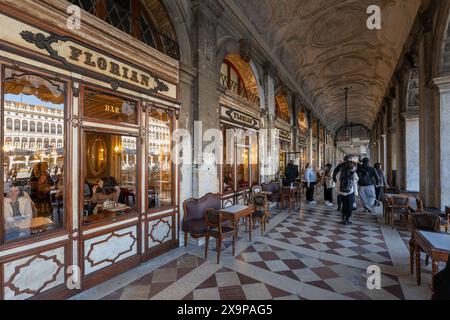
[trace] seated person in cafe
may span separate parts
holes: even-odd
[[[97,185],[93,187],[93,191],[92,202],[96,205],[93,211],[94,215],[98,213],[98,207],[103,205],[104,201],[112,201],[117,203],[119,199],[120,193],[120,187],[118,186],[114,177],[104,177],[99,180]]]
[[[48,172],[48,166],[47,162],[43,162],[34,164],[33,171],[31,177],[29,181],[30,187],[31,197],[36,204],[38,216],[48,216],[52,214],[51,201],[50,192],[53,182]]]
[[[17,184],[10,185],[8,196],[4,198],[4,212],[5,222],[6,236],[6,240],[16,239],[22,236],[24,232],[26,233],[27,231],[21,231],[17,226],[17,222],[27,220],[31,220],[33,217],[33,211],[34,205],[31,199],[27,193],[23,191],[23,187]]]

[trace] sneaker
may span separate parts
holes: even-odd
[[[311,204],[315,204],[314,205],[318,203],[315,201],[311,201]]]
[[[327,206],[330,207],[334,206],[333,205],[333,203],[329,202],[324,204]]]
[[[352,225],[352,222],[348,220],[346,223],[348,225]]]

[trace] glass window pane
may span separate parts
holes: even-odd
[[[257,132],[253,132],[249,135],[250,149],[251,158],[250,161],[251,167],[252,185],[258,185],[259,183],[259,176],[258,155],[259,152],[258,147],[258,137],[256,133]]]
[[[155,109],[150,112],[148,117],[149,133],[149,144],[148,148],[149,152],[148,157],[148,204],[149,208],[156,208],[173,205],[172,178],[171,140],[172,134],[172,118],[170,114],[163,110]]]
[[[87,117],[109,121],[133,124],[137,124],[137,106],[136,102],[123,99],[123,98],[103,93],[90,91],[86,91],[84,107],[84,115]]]
[[[224,147],[223,155],[224,159],[223,168],[223,192],[227,192],[234,191],[234,180],[235,182],[233,168],[234,162],[235,140],[235,134],[234,129],[228,128],[224,128],[224,138],[223,149]]]
[[[88,223],[131,213],[137,211],[137,138],[128,136],[106,133],[89,133],[85,133],[84,184],[83,188],[84,192],[84,222]]]
[[[245,135],[245,131],[239,128],[236,132],[236,160],[237,168],[236,179],[238,186],[238,190],[244,189],[249,187],[250,176],[249,157],[250,157],[249,152],[249,137]]]
[[[11,241],[29,237],[29,236],[62,227],[64,218],[64,167],[65,152],[63,144],[60,148],[51,147],[43,148],[42,141],[34,131],[34,122],[29,122],[34,115],[34,105],[39,106],[41,115],[48,117],[50,122],[62,121],[64,124],[64,109],[65,105],[64,84],[36,75],[25,74],[9,69],[5,69],[3,118],[6,111],[14,115],[14,128],[21,133],[11,132],[14,137],[4,135],[4,162],[3,166],[4,174],[3,217],[5,232],[5,241]],[[46,134],[46,139],[59,139],[64,142],[64,135],[62,131],[60,134]],[[28,132],[28,122],[31,126]],[[19,133],[21,138],[17,137]]]

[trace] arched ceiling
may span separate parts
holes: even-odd
[[[329,128],[335,130],[344,124],[344,87],[350,87],[348,106],[348,122],[359,123],[371,128],[375,119],[418,11],[422,0],[234,0],[255,28],[259,35],[285,67],[293,73],[297,82],[314,105],[318,113],[323,114]],[[369,30],[366,23],[368,18],[367,9],[371,5],[378,5],[381,9],[382,26],[380,30]]]

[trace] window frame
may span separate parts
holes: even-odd
[[[4,250],[18,246],[34,243],[55,237],[59,235],[66,234],[71,224],[69,217],[69,209],[72,202],[71,187],[66,173],[70,171],[71,166],[70,155],[71,153],[66,144],[64,147],[64,159],[65,177],[63,183],[63,187],[64,197],[68,200],[63,202],[62,212],[61,217],[62,221],[60,227],[40,233],[32,234],[25,238],[8,241],[5,240],[5,231],[4,210],[3,205],[0,205],[0,247]],[[63,91],[64,99],[64,109],[63,114],[65,120],[71,113],[72,106],[70,93],[71,84],[71,80],[65,76],[52,74],[42,69],[15,63],[13,64],[0,60],[0,107],[0,126],[4,128],[4,121],[7,114],[4,107],[5,103],[5,83],[6,69],[10,69],[16,72],[20,72],[27,75],[32,75],[43,78],[51,83],[55,82],[60,83]],[[69,127],[65,122],[63,128],[63,134],[64,140],[69,141],[71,138]],[[4,149],[6,132],[3,129],[0,133],[0,148]],[[0,161],[2,164],[0,168],[0,173],[4,178],[4,166],[5,156],[3,151],[0,155]],[[0,185],[0,201],[3,202],[5,190],[4,189],[4,180]],[[12,130],[14,133],[14,124]]]
[[[137,159],[141,159],[143,150],[141,149],[140,137],[137,132],[130,131],[131,128],[137,129],[141,124],[141,117],[142,107],[141,103],[136,97],[114,90],[91,84],[82,84],[79,95],[80,106],[79,108],[82,120],[79,134],[80,142],[79,150],[82,152],[86,148],[85,133],[99,133],[117,135],[136,138],[136,155]],[[106,121],[101,119],[97,119],[85,116],[84,112],[85,106],[85,97],[86,91],[101,93],[114,96],[123,99],[132,101],[137,105],[136,112],[137,123],[132,125],[128,123],[112,121]],[[103,225],[109,225],[116,222],[131,219],[129,218],[138,217],[141,210],[141,190],[142,186],[139,175],[141,171],[141,161],[137,161],[136,166],[136,209],[129,213],[122,215],[113,217],[109,217],[96,221],[86,223],[83,218],[84,210],[80,210],[73,214],[78,214],[79,220],[79,224],[82,230],[87,230],[96,228]],[[84,208],[84,194],[83,190],[84,182],[80,182],[78,199],[74,200],[79,202],[79,208]],[[84,177],[87,169],[84,158],[80,158],[79,169],[79,173],[80,177]],[[114,126],[114,128],[95,127],[94,124],[99,121],[103,124]]]
[[[175,155],[172,153],[174,145],[173,138],[173,131],[175,130],[176,118],[176,112],[172,108],[168,108],[158,105],[153,105],[150,107],[148,107],[145,113],[145,126],[147,130],[147,134],[145,136],[145,146],[144,150],[145,154],[145,174],[146,178],[144,183],[143,188],[145,188],[145,199],[144,203],[145,207],[144,214],[150,214],[168,210],[175,210],[177,205],[176,204],[176,200],[177,196],[176,191],[176,186],[177,180],[175,180],[176,172],[176,166],[173,160]],[[150,139],[154,139],[150,135],[151,133],[149,129],[149,120],[150,112],[154,109],[161,110],[165,112],[169,115],[171,123],[170,142],[169,152],[171,156],[171,175],[170,179],[171,183],[171,191],[172,195],[171,200],[172,204],[158,207],[149,208],[149,199],[148,195],[150,174],[149,169],[149,153]]]

